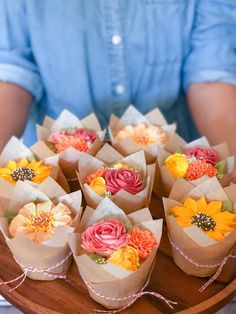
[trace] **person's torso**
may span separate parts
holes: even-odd
[[[182,78],[181,74],[183,62],[191,47],[189,43],[194,19],[195,0],[60,0],[26,0],[26,15],[32,49],[35,60],[39,68],[45,90],[41,111],[53,117],[57,117],[62,109],[67,108],[81,117],[95,111],[102,124],[106,125],[111,114],[121,115],[129,104],[133,104],[145,114],[157,105],[170,121],[178,120],[176,103],[182,89]]]

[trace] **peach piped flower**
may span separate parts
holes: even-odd
[[[172,176],[177,177],[185,177],[187,170],[189,166],[188,158],[184,155],[180,153],[175,153],[171,155],[165,160],[165,164]]]
[[[168,139],[166,134],[162,130],[160,126],[153,125],[149,126],[148,126],[143,123],[138,123],[140,124],[134,125],[136,126],[128,125],[118,132],[117,136],[116,137],[117,140],[123,140],[129,137],[136,143],[141,146],[147,146],[152,144],[156,142],[158,142],[162,144],[166,144]]]
[[[61,203],[55,206],[51,201],[36,204],[32,203],[29,203],[23,207],[15,217],[14,217],[9,226],[9,232],[13,238],[18,234],[23,234],[29,239],[35,242],[43,242],[51,238],[55,231],[56,227],[61,225],[65,225],[70,226],[72,223],[71,211],[67,207]]]
[[[157,245],[156,241],[153,235],[147,230],[142,230],[138,227],[135,227],[131,230],[129,230],[128,235],[128,245],[133,247],[137,249],[140,258],[142,259],[146,259]]]
[[[108,258],[107,262],[111,263],[130,271],[136,271],[140,265],[139,260],[139,256],[138,251],[134,248],[130,246],[126,246],[126,247],[120,249],[116,251]]]
[[[31,181],[36,183],[40,183],[44,181],[50,174],[52,167],[53,166],[50,166],[44,165],[42,161],[29,161],[25,158],[17,162],[16,162],[12,160],[8,162],[8,163],[4,168],[0,168],[0,178],[2,178],[6,181],[12,184],[16,184],[16,182],[20,180],[23,181],[27,181],[25,180]]]

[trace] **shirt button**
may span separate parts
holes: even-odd
[[[118,84],[120,85],[116,85],[115,89],[116,93],[120,95],[123,94],[124,94],[125,90],[125,89],[124,85]]]
[[[116,34],[117,35],[113,35],[111,41],[112,39],[112,43],[115,45],[119,45],[122,41],[122,37],[120,35]]]

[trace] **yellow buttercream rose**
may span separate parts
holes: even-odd
[[[165,164],[170,173],[175,177],[185,177],[187,170],[189,166],[188,160],[186,156],[182,154],[178,153],[174,153],[174,154],[170,156],[165,160]]]
[[[126,246],[126,247],[120,249],[116,251],[112,254],[108,260],[108,262],[109,262],[130,271],[136,271],[137,269],[140,265],[139,260],[139,256],[138,251],[134,248],[130,246]]]
[[[102,196],[105,194],[106,188],[106,183],[103,177],[98,177],[94,179],[93,179],[91,183],[89,185],[91,189],[99,195]]]

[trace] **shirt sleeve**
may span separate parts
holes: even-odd
[[[26,89],[35,97],[36,101],[40,99],[43,93],[43,88],[39,72],[33,57],[32,50],[30,43],[29,32],[27,28],[27,23],[24,0],[0,0],[0,81],[8,82],[16,84]]]
[[[191,36],[190,51],[183,66],[183,82],[185,90],[191,83],[218,82],[224,82],[236,85],[236,0],[197,0],[195,16],[195,20]]]

